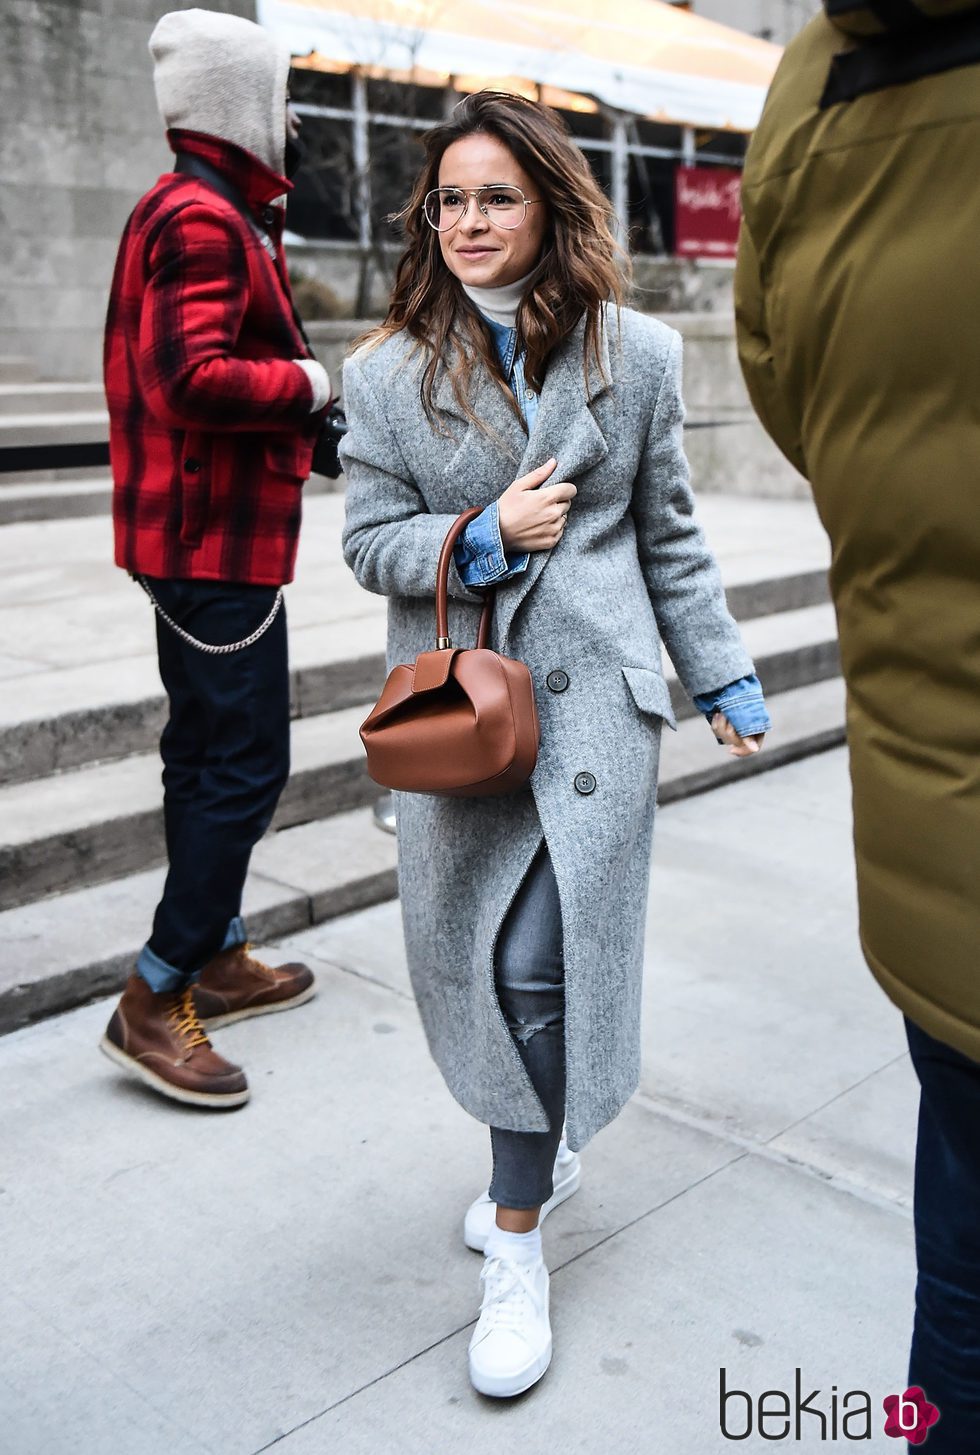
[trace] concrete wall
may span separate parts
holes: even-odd
[[[3,264],[0,273],[0,354],[31,358],[43,378],[98,378],[101,372],[101,337],[108,289],[119,235],[133,204],[167,165],[168,152],[156,110],[147,42],[156,19],[168,10],[191,7],[182,0],[4,0],[0,12],[0,226],[3,238]],[[203,0],[208,7],[254,17],[254,0]]]

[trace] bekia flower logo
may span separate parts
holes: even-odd
[[[883,1405],[887,1418],[884,1431],[887,1436],[906,1439],[910,1445],[921,1445],[926,1441],[929,1429],[940,1419],[940,1411],[927,1400],[922,1389],[918,1386],[907,1389],[904,1395],[890,1395],[884,1399]]]

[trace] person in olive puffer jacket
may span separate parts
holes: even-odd
[[[921,1093],[915,1199],[918,1282],[910,1378],[941,1411],[927,1447],[938,1455],[980,1452],[980,488],[980,193],[975,182],[980,146],[980,0],[825,0],[825,13],[816,17],[785,53],[746,161],[736,295],[740,358],[755,407],[776,444],[808,479],[832,545],[831,582],[846,678],[862,947],[873,974],[904,1015]]]

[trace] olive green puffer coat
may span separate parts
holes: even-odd
[[[862,943],[870,968],[896,1004],[928,1032],[980,1061],[980,185],[980,0],[826,0],[826,8],[785,52],[746,162],[736,293],[740,354],[750,393],[764,424],[789,459],[808,477],[833,549],[831,577],[847,686]],[[919,12],[952,19],[917,22]]]

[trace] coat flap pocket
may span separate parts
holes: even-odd
[[[273,476],[301,483],[309,477],[312,447],[310,442],[298,434],[289,431],[267,437],[264,449],[266,466]]]
[[[635,701],[641,711],[659,716],[673,729],[676,730],[676,722],[667,683],[662,674],[652,669],[630,666],[623,666],[623,671]]]

